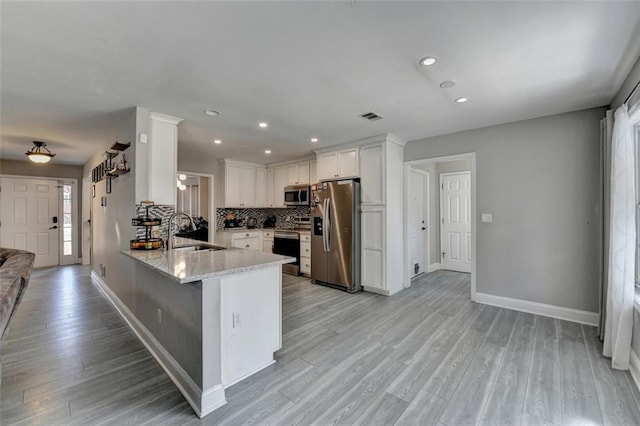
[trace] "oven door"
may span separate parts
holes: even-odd
[[[299,234],[296,232],[276,232],[274,235],[274,244],[273,253],[276,254],[292,257],[296,259],[295,263],[283,264],[283,272],[294,275],[299,275],[299,263],[300,245]]]

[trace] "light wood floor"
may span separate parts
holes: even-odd
[[[228,404],[200,421],[178,391],[89,279],[89,269],[77,266],[35,271],[25,297],[2,346],[1,424],[8,424],[284,424],[419,424],[464,425],[473,424],[640,425],[639,395],[628,373],[612,370],[591,327],[469,302],[469,275],[440,271],[419,278],[411,288],[389,298],[368,293],[350,294],[310,284],[308,280],[284,276],[284,347],[277,355],[277,363],[227,390]]]

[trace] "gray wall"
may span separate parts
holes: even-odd
[[[131,147],[124,151],[132,172],[120,176],[112,181],[112,190],[110,194],[106,194],[106,185],[104,180],[95,184],[95,197],[91,199],[92,221],[92,256],[91,267],[96,273],[101,274],[100,264],[106,266],[105,282],[116,295],[133,311],[135,300],[134,287],[133,283],[135,279],[133,262],[118,251],[122,249],[128,249],[130,240],[135,238],[135,228],[131,226],[131,218],[135,216],[135,176],[137,171],[136,158],[136,108],[130,108],[119,112],[111,127],[110,135],[106,136],[101,149],[97,150],[84,167],[84,175],[90,173],[92,169],[104,160],[103,153],[116,141],[132,141]],[[105,195],[108,204],[101,207],[101,199]]]
[[[598,312],[599,241],[600,223],[600,189],[599,120],[604,116],[604,107],[478,129],[410,142],[405,146],[405,161],[472,152],[476,152],[477,224],[477,292],[594,312]],[[481,223],[479,219],[482,212],[493,214],[493,223]]]
[[[77,245],[78,249],[76,255],[80,259],[82,256],[82,218],[81,214],[82,210],[82,190],[83,168],[82,166],[60,164],[54,163],[38,164],[28,161],[5,160],[0,159],[0,174],[7,175],[60,178],[73,179],[77,180],[76,192],[77,196],[75,214],[78,220]]]

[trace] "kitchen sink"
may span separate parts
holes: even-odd
[[[174,250],[185,251],[217,251],[226,249],[226,247],[219,246],[207,244],[194,244],[192,245],[188,245],[178,246],[173,248]]]

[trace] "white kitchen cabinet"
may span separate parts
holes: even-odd
[[[309,164],[309,183],[312,184],[317,183],[317,162],[316,160],[312,160]]]
[[[388,135],[386,137],[372,140],[371,143],[361,145],[359,151],[361,191],[361,281],[364,290],[386,295],[390,295],[402,290],[405,276],[404,254],[404,239],[402,229],[398,230],[398,224],[404,223],[403,202],[403,143]]]
[[[262,251],[262,231],[258,230],[239,230],[237,231],[218,231],[216,240],[223,242],[224,246],[258,251]]]
[[[266,198],[267,196],[266,205],[268,207],[273,207],[274,203],[274,168],[267,168],[266,187]]]
[[[359,155],[360,165],[361,189],[361,195],[362,205],[382,205],[385,201],[385,175],[384,171],[385,165],[384,159],[385,151],[385,144],[376,144],[374,145],[361,147]]]
[[[263,230],[262,233],[262,251],[266,253],[272,253],[273,251],[274,235],[274,231],[272,230]]]
[[[257,251],[261,251],[262,248],[261,243],[261,231],[244,231],[242,232],[235,232],[231,233],[231,247],[233,247]]]
[[[310,232],[300,232],[300,271],[303,275],[310,276],[311,272],[311,237]]]
[[[227,160],[221,160],[219,163],[217,185],[218,190],[217,195],[218,200],[217,205],[221,207],[239,207],[244,208],[262,206],[266,205],[264,175],[265,171],[264,167],[258,165]],[[260,169],[261,177],[258,183],[258,169]],[[261,199],[257,200],[259,194]]]
[[[359,177],[358,151],[358,147],[353,148],[330,152],[326,153],[318,154],[317,159],[317,180],[326,180],[340,178]]]
[[[285,176],[285,167],[283,166],[273,167],[273,207],[284,207],[284,198]]]
[[[309,164],[308,160],[303,162],[285,165],[285,181],[286,185],[294,185],[309,184]]]
[[[337,177],[337,152],[332,152],[328,153],[318,154],[317,159],[317,176],[318,180],[333,179]]]
[[[267,172],[266,168],[258,167],[260,168],[256,168],[256,207],[268,207],[267,198]]]

